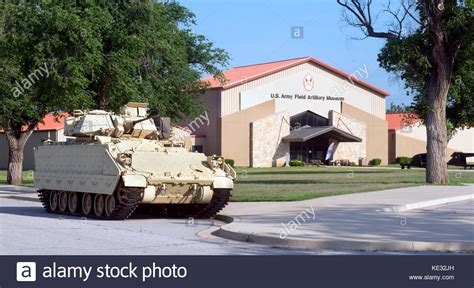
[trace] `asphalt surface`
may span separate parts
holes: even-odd
[[[164,219],[157,218],[152,215],[140,215],[136,218],[123,221],[104,221],[46,213],[39,201],[33,189],[0,185],[0,255],[269,255],[322,255],[355,254],[414,254],[410,252],[371,252],[328,250],[307,250],[291,248],[280,248],[250,243],[228,240],[210,235],[209,231],[216,228],[212,220]],[[462,217],[472,229],[472,201],[442,206],[437,209],[429,208],[409,213],[427,213],[425,217],[440,219],[454,219],[457,215]],[[238,210],[242,214],[248,214],[245,208],[252,209],[251,205],[260,206],[266,203],[232,203],[224,210],[224,214],[232,214]],[[295,203],[286,203],[294,209]],[[283,219],[291,214],[285,214]],[[434,254],[429,252],[421,254]],[[413,217],[409,217],[409,223]],[[261,212],[258,220],[262,217]]]
[[[213,224],[212,220],[195,220],[194,223],[187,219],[157,219],[149,215],[141,215],[141,219],[131,219],[124,221],[101,221],[46,213],[36,197],[36,193],[5,186],[0,186],[0,255],[155,255],[253,255],[272,254],[276,255],[295,254],[346,254],[351,252],[323,251],[318,252],[293,249],[282,249],[253,244],[236,242],[218,238],[212,240],[198,236],[197,233],[210,228]]]

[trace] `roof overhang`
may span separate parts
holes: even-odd
[[[275,73],[287,69],[306,63],[312,63],[348,80],[353,84],[356,84],[360,86],[384,97],[389,96],[389,93],[366,82],[351,74],[349,74],[322,61],[313,57],[303,57],[299,58],[284,60],[280,61],[235,67],[223,72],[224,76],[227,78],[228,82],[224,83],[221,83],[211,75],[200,80],[210,83],[210,89],[219,89],[226,90]],[[254,71],[254,67],[259,67],[270,64],[268,69]],[[234,71],[237,75],[231,75]]]
[[[297,142],[305,142],[312,139],[316,137],[323,136],[334,139],[340,142],[361,142],[362,139],[352,134],[332,126],[321,126],[319,127],[312,127],[302,128],[295,130],[291,131],[290,134],[282,138],[282,140],[288,142],[292,143]]]

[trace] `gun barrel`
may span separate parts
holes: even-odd
[[[157,116],[150,116],[145,118],[137,120],[136,120],[132,122],[133,124],[132,128],[135,124],[140,123],[146,121],[150,119],[152,119],[156,117]]]

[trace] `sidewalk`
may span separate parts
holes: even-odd
[[[382,169],[395,170],[399,170],[402,168],[399,166],[325,166],[323,167],[332,168],[346,168],[344,169],[355,167],[353,168],[360,169]],[[465,169],[461,167],[457,168],[448,168],[449,173],[450,172],[467,172],[474,173],[474,169]],[[420,167],[415,167],[413,166],[409,169],[414,170],[426,170],[426,168]]]
[[[473,209],[474,185],[465,186],[421,186],[338,196],[295,202],[271,202],[231,203],[222,213],[221,219],[229,223],[221,226],[213,233],[218,236],[234,240],[264,244],[273,246],[313,249],[357,250],[374,251],[378,250],[391,251],[474,251],[474,213]],[[423,204],[435,200],[439,200],[429,203],[444,204],[443,206],[427,207]],[[445,202],[465,200],[465,201],[447,204]],[[424,209],[415,209],[422,206]]]

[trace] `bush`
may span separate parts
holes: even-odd
[[[373,158],[375,159],[370,160],[369,164],[375,166],[376,166],[380,165],[382,161],[380,160],[382,159],[377,158]]]
[[[225,163],[232,167],[233,169],[234,167],[235,161],[232,159],[225,159]]]
[[[399,163],[401,165],[410,165],[410,164],[412,160],[412,158],[410,157],[400,156],[402,157],[397,157],[398,161],[396,162]]]
[[[412,158],[411,157],[403,156],[398,156],[400,157],[396,157],[395,162],[398,164],[407,163],[408,160],[408,163],[411,162]]]
[[[290,166],[305,166],[305,163],[303,161],[297,160],[291,160],[289,163]]]
[[[357,163],[355,162],[350,162],[350,166],[357,166]]]

